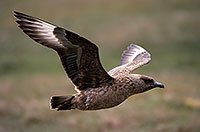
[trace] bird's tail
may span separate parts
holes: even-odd
[[[74,97],[73,95],[69,96],[52,96],[51,99],[50,103],[51,105],[52,110],[53,109],[57,109],[58,111],[61,110],[69,110],[73,109],[72,106],[73,105],[72,102],[71,102]]]

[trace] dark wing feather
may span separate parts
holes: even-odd
[[[132,73],[133,71],[142,66],[150,62],[151,60],[151,55],[143,48],[137,45],[133,44],[131,44],[128,48],[128,49],[124,51],[122,55],[121,60],[120,66],[117,67],[112,69],[110,72],[109,70],[109,74],[113,76],[124,75]]]
[[[87,88],[94,88],[102,86],[104,84],[109,82],[113,80],[114,79],[110,76],[108,74],[103,68],[99,59],[98,47],[94,44],[86,39],[74,33],[49,23],[37,18],[26,15],[22,13],[17,12],[13,12],[15,13],[14,15],[20,20],[16,21],[19,25],[19,26],[23,31],[25,33],[31,38],[37,42],[43,45],[53,49],[57,52],[60,57],[61,61],[66,72],[68,76],[76,86],[78,90],[83,90]]]

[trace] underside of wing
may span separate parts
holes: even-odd
[[[21,28],[25,34],[26,34],[31,38],[37,42],[43,45],[53,49],[56,50],[60,49],[65,48],[60,42],[53,32],[56,27],[55,25],[49,23],[37,18],[26,15],[22,13],[16,12],[14,12],[15,17],[19,18],[18,19],[16,22],[19,24],[19,28]]]
[[[140,56],[142,54],[147,53],[147,51],[141,47],[137,45],[133,44],[131,44],[128,48],[127,50],[123,51],[121,59],[120,65],[122,65],[132,62],[133,60],[137,60],[136,59],[136,57]],[[141,58],[137,58],[138,59],[139,59]]]
[[[38,18],[23,14],[24,13],[14,12],[15,17],[19,18],[16,22],[20,25],[19,26],[23,31],[26,34],[31,38],[37,42],[47,47],[54,49],[58,54],[59,55],[64,68],[68,76],[80,91],[88,88],[94,88],[102,86],[104,84],[109,82],[113,80],[113,79],[103,68],[99,59],[98,47],[94,44],[88,40],[82,37],[77,34],[60,27],[54,25],[44,21]]]
[[[121,59],[120,66],[116,67],[117,68],[114,68],[110,71],[109,72],[110,75],[115,76],[125,74],[123,75],[128,74],[130,74],[131,73],[138,68],[150,62],[151,60],[151,55],[143,48],[137,45],[133,44],[131,44],[128,48],[128,49],[123,52]]]

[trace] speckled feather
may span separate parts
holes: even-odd
[[[150,54],[144,49],[138,45],[132,44],[123,52],[121,61],[120,66],[114,68],[107,73],[100,63],[98,48],[95,44],[77,34],[55,25],[44,21],[38,18],[27,15],[18,12],[14,12],[15,17],[19,20],[16,21],[25,34],[27,34],[31,38],[42,45],[52,49],[56,51],[59,56],[63,66],[68,76],[78,90],[77,94],[66,96],[53,96],[51,99],[51,105],[52,109],[63,110],[79,109],[82,110],[95,110],[109,108],[116,106],[120,104],[130,96],[136,94],[144,92],[153,88],[155,82],[153,78],[143,75],[131,74],[134,70],[150,62],[151,58]]]

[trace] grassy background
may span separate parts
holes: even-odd
[[[200,9],[198,0],[170,0],[166,1],[158,0],[128,0],[124,1],[118,0],[112,0],[108,1],[104,0],[73,0],[42,1],[36,0],[33,1],[23,0],[14,1],[10,0],[0,0],[0,90],[0,132],[33,132],[38,131],[43,132],[68,132],[85,131],[92,132],[96,131],[101,132],[107,131],[114,132],[128,131],[144,132],[148,131],[159,132],[166,132],[171,131],[179,132],[200,131],[200,63],[199,59],[200,55]],[[67,93],[66,94],[75,93],[73,86],[65,75],[62,67],[55,53],[50,50],[42,47],[31,40],[21,32],[14,22],[13,10],[20,11],[38,17],[55,24],[76,32],[96,43],[100,49],[101,60],[105,68],[108,70],[119,64],[122,51],[131,43],[136,43],[146,48],[152,55],[152,62],[146,66],[139,69],[134,73],[146,74],[154,77],[159,81],[164,83],[166,87],[164,90],[156,89],[130,98],[120,106],[110,109],[97,111],[83,112],[77,110],[61,112],[50,111],[48,102],[51,95]]]

